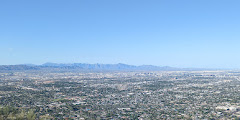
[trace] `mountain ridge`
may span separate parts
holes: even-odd
[[[174,67],[164,66],[164,67],[149,65],[140,65],[140,66],[124,64],[123,63],[113,64],[101,64],[97,63],[95,64],[79,63],[72,63],[68,64],[60,63],[45,63],[39,66],[46,67],[60,67],[58,68],[66,67],[70,67],[84,69],[101,69],[106,70],[104,69],[109,70],[148,70],[155,69],[153,70],[159,69],[159,70],[163,68],[172,68]]]
[[[55,69],[72,70],[172,70],[177,69],[179,68],[175,68],[167,66],[162,67],[158,66],[148,65],[140,65],[140,66],[124,64],[123,63],[113,64],[102,64],[96,63],[96,64],[78,63],[52,63],[48,62],[40,65],[28,64],[10,65],[0,65],[0,70],[33,70],[50,69]]]
[[[97,64],[79,63],[54,63],[48,62],[40,65],[28,64],[10,65],[0,65],[0,70],[8,71],[15,70],[44,70],[48,69],[55,70],[81,70],[100,71],[123,71],[179,71],[202,70],[212,70],[214,69],[195,68],[178,68],[167,66],[162,66],[146,65],[142,65],[138,66],[134,65],[130,65],[121,63],[115,64],[103,64],[95,63]],[[216,70],[215,68],[214,70]]]

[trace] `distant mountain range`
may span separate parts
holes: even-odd
[[[159,67],[161,66],[145,65],[137,66],[133,65],[121,64],[123,63],[115,64],[94,64],[76,63],[69,64],[57,63],[44,63],[46,64],[38,65],[30,64],[12,65],[0,65],[0,70],[39,70],[53,69],[54,70],[79,70],[104,71],[104,70],[109,71],[113,70],[120,71],[168,71],[187,70],[204,70],[195,68],[194,69],[186,68],[176,68],[167,66]]]
[[[89,64],[81,63],[65,64],[50,63],[46,63],[40,66],[45,67],[49,67],[62,68],[75,69],[79,69],[96,70],[168,70],[177,69],[175,68],[174,68],[166,66],[162,67],[149,65],[145,65],[137,66],[124,64],[120,63],[116,64]]]

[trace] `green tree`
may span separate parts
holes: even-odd
[[[35,120],[36,116],[34,113],[35,112],[31,109],[30,109],[27,114],[27,120]]]

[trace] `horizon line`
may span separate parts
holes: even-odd
[[[115,65],[120,64],[132,66],[147,66],[162,67],[169,67],[173,68],[186,69],[199,69],[214,70],[240,70],[240,68],[217,68],[213,67],[209,68],[199,67],[174,67],[167,65],[153,65],[149,64],[135,65],[123,63],[119,62],[121,63],[85,63],[81,62],[65,63],[49,62],[44,62],[46,63],[38,64],[29,63],[19,64],[0,64],[0,66],[20,65],[25,65],[29,66],[27,65],[31,66],[29,65],[40,66],[46,64],[66,64],[64,65],[69,64],[89,64],[93,65],[95,64],[110,65]]]

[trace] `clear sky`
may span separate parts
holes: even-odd
[[[40,64],[47,62],[64,63],[123,63],[135,65],[152,64],[150,65],[181,67],[229,68],[240,68],[240,0],[0,0],[0,64],[4,65],[9,64],[23,64],[27,63]]]

